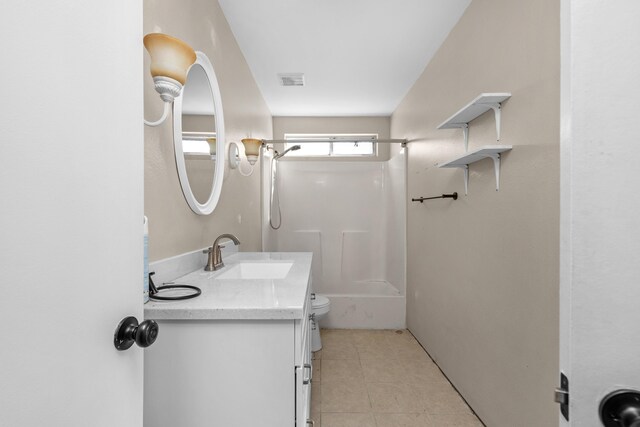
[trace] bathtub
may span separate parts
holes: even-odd
[[[351,282],[341,293],[321,293],[331,300],[331,310],[320,322],[320,326],[324,328],[351,329],[404,329],[406,325],[406,310],[405,297],[397,288],[387,281]]]

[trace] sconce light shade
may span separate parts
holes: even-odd
[[[144,45],[151,57],[150,71],[155,83],[155,88],[159,93],[164,102],[172,102],[175,97],[179,95],[186,80],[188,69],[196,60],[196,55],[194,49],[184,42],[176,38],[160,33],[152,33],[146,35],[143,40]]]
[[[247,138],[241,140],[244,145],[245,149],[245,154],[250,164],[254,165],[258,159],[261,145],[262,145],[262,140],[258,139],[251,138]]]
[[[163,76],[170,77],[184,85],[186,81],[187,72],[189,68],[196,60],[196,55],[194,49],[186,43],[176,38],[160,33],[152,33],[146,35],[143,40],[144,45],[151,57],[151,64],[150,69],[152,77]]]

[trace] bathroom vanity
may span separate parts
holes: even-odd
[[[309,422],[312,370],[310,345],[311,311],[310,294],[312,253],[237,253],[224,257],[225,267],[211,273],[200,269],[176,279],[175,283],[198,286],[203,292],[197,299],[173,302],[151,302],[145,305],[145,319],[157,320],[161,333],[154,345],[145,351],[144,370],[144,425],[151,427],[200,426],[241,427],[256,425],[264,427],[306,426]]]

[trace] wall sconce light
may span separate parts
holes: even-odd
[[[238,169],[241,175],[246,176],[250,176],[253,172],[253,168],[259,157],[260,149],[262,145],[262,140],[253,138],[246,138],[241,140],[243,144],[244,152],[246,159],[249,164],[249,171],[244,173],[242,166],[243,162],[240,153],[240,145],[236,142],[231,142],[229,148],[229,164],[231,169]]]
[[[175,97],[179,96],[186,81],[188,71],[191,66],[196,60],[196,55],[194,49],[184,42],[176,38],[160,33],[152,33],[146,35],[143,40],[144,45],[151,57],[150,71],[154,81],[155,89],[159,94],[164,103],[164,109],[162,117],[158,120],[154,122],[144,121],[147,126],[157,126],[163,122],[167,117],[172,103]]]
[[[262,145],[262,140],[251,138],[247,138],[241,140],[245,148],[245,154],[249,163],[253,166],[259,158],[260,149]]]

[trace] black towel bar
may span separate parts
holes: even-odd
[[[458,196],[458,192],[455,192],[451,194],[443,194],[440,196],[429,197],[411,198],[412,202],[418,202],[422,203],[426,200],[439,199],[452,198],[453,200],[457,200]]]

